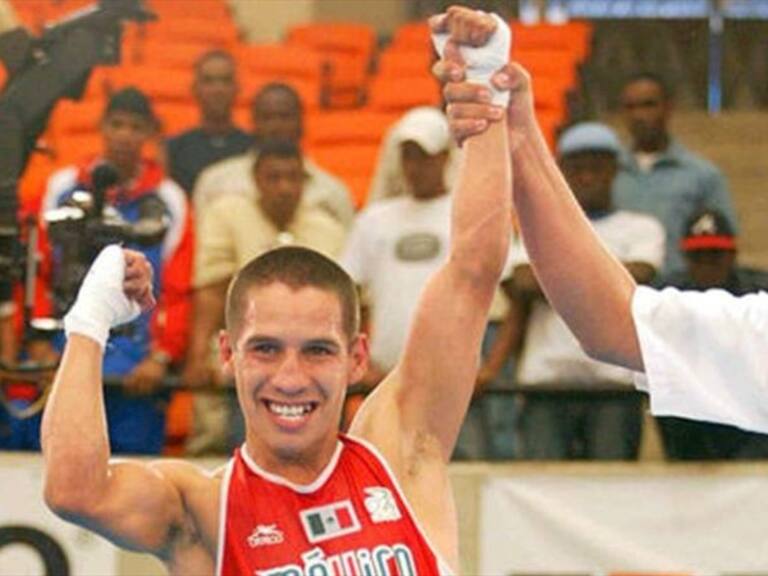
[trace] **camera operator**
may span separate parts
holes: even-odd
[[[168,223],[165,233],[157,242],[126,243],[126,247],[142,251],[154,268],[154,290],[159,305],[151,316],[142,315],[126,334],[113,334],[107,346],[103,368],[105,376],[123,378],[123,388],[107,388],[105,396],[110,438],[113,452],[154,454],[162,451],[165,429],[165,413],[168,397],[159,387],[173,362],[181,359],[186,345],[189,289],[193,249],[191,219],[185,194],[176,184],[165,178],[158,163],[142,157],[142,149],[154,134],[157,124],[149,100],[136,88],[127,88],[113,94],[106,107],[100,125],[104,149],[101,157],[78,166],[71,166],[54,173],[49,180],[43,203],[44,212],[72,204],[78,190],[98,190],[99,165],[106,162],[115,167],[117,184],[107,187],[104,197],[105,216],[114,209],[125,222],[134,223],[159,213]],[[51,299],[51,292],[56,296],[57,261],[67,249],[54,243],[54,225],[40,235],[47,247],[44,251],[53,271],[46,301],[39,306],[36,315],[49,315],[54,307],[58,316],[63,312],[61,298]],[[47,345],[36,343],[30,354],[39,357],[58,344]],[[97,249],[99,240],[88,238],[87,242]],[[93,205],[98,205],[97,192],[93,192]],[[96,219],[103,215],[96,209]]]

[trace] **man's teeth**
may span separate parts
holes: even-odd
[[[270,411],[283,417],[290,418],[298,418],[312,411],[313,407],[311,404],[292,405],[278,404],[270,402],[269,407]]]

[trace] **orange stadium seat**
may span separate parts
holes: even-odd
[[[167,136],[173,135],[180,132],[188,129],[196,125],[199,119],[199,112],[197,106],[190,100],[189,102],[169,103],[159,103],[154,106],[154,111],[160,123],[160,128],[162,133]]]
[[[170,42],[179,42],[200,43],[218,47],[234,46],[239,40],[239,32],[231,19],[221,19],[213,21],[208,18],[197,16],[191,8],[187,16],[181,16],[149,22],[142,25],[147,39],[158,39]]]
[[[327,86],[328,104],[333,107],[351,107],[359,105],[363,101],[365,85],[367,84],[371,61],[376,42],[376,32],[370,25],[355,23],[330,22],[326,23],[313,23],[296,26],[289,29],[285,39],[288,44],[306,47],[321,55],[328,63]]]
[[[67,100],[61,101],[56,105],[49,121],[49,128],[55,141],[73,135],[93,134],[98,133],[104,109],[107,100],[94,98],[77,102]]]
[[[349,144],[347,145],[323,146],[312,149],[311,156],[316,163],[338,176],[349,186],[353,193],[353,201],[358,208],[365,203],[365,197],[367,193],[367,186],[373,173],[378,156],[379,146],[375,144]]]
[[[138,65],[136,66],[124,66],[115,69],[110,76],[110,85],[113,90],[131,85],[143,90],[154,103],[186,101],[190,100],[190,92],[193,80],[193,70],[181,70],[173,68],[151,66],[147,65]]]
[[[305,110],[310,111],[321,107],[322,85],[319,80],[311,80],[292,77],[288,75],[272,74],[248,74],[242,73],[239,80],[240,90],[238,98],[238,105],[248,109],[256,93],[265,85],[272,82],[280,82],[290,86],[297,92]]]
[[[195,42],[170,42],[158,39],[152,38],[138,44],[135,49],[135,57],[132,63],[136,65],[145,65],[192,70],[198,58],[206,52],[217,47],[206,44]]]
[[[533,79],[533,85],[534,101],[536,110],[547,110],[551,112],[560,114],[562,119],[565,117],[566,105],[567,87],[563,84],[563,80],[556,78],[541,77]]]
[[[299,25],[291,27],[286,33],[286,41],[291,44],[304,45],[323,52],[361,53],[370,55],[376,45],[376,33],[373,27],[367,24],[343,22],[320,22]]]
[[[561,50],[533,50],[513,49],[513,58],[529,71],[534,79],[542,77],[561,79],[565,87],[570,88],[576,85],[578,76],[578,65],[573,52]]]
[[[399,78],[381,77],[375,77],[369,85],[368,102],[371,109],[380,111],[403,112],[413,107],[423,105],[440,105],[441,101],[440,87],[435,79],[431,77],[417,78],[409,78],[407,88]]]
[[[81,133],[67,134],[66,137],[57,138],[55,145],[55,154],[54,159],[57,166],[61,166],[86,160],[99,154],[103,149],[103,140],[101,134],[97,131],[90,133]]]
[[[431,74],[431,68],[435,60],[435,53],[430,49],[409,49],[407,50],[390,48],[383,51],[379,56],[377,68],[377,75],[382,76],[410,77],[427,76]]]
[[[243,70],[242,76],[246,75],[245,71],[265,76],[274,75],[282,77],[300,78],[319,81],[323,75],[325,61],[322,57],[306,47],[274,43],[276,44],[249,44],[239,47],[236,52],[236,56]]]
[[[526,25],[514,20],[511,24],[513,36],[513,44],[515,49],[530,50],[553,49],[572,51],[576,54],[578,60],[583,60],[589,52],[591,40],[592,28],[589,23],[582,21],[571,21],[561,25],[547,24]]]
[[[154,11],[161,20],[188,17],[192,11],[196,17],[206,19],[212,21],[226,19],[231,19],[232,15],[226,1],[224,0],[192,0],[192,4],[189,0],[151,0],[148,5],[152,11]]]
[[[359,110],[327,111],[308,115],[306,119],[305,141],[307,148],[311,150],[317,147],[346,144],[379,144],[383,135],[390,126],[399,118],[399,114],[373,111],[366,109]]]
[[[432,50],[432,45],[429,27],[426,21],[417,21],[404,24],[400,26],[395,30],[390,46],[390,48],[401,50]]]

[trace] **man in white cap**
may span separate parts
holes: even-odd
[[[513,199],[523,237],[538,279],[551,305],[556,309],[590,356],[644,373],[636,378],[636,386],[650,393],[651,409],[656,416],[674,416],[729,424],[748,430],[768,433],[768,293],[764,292],[737,297],[720,290],[701,292],[668,289],[658,291],[638,285],[598,239],[555,164],[535,118],[530,77],[518,64],[497,62],[501,52],[491,61],[493,89],[509,91],[511,98],[501,106],[507,111],[511,166],[514,171]],[[451,53],[434,67],[437,75],[448,84],[445,90],[453,135],[461,141],[486,130],[500,108],[490,103],[489,88],[465,82],[465,65]],[[463,31],[463,41],[482,47],[492,33],[473,21]]]
[[[544,297],[522,242],[518,242],[512,254],[513,270],[509,292],[512,304],[508,320],[511,328],[501,333],[515,336],[516,341],[507,343],[511,349],[520,349],[517,365],[517,383],[534,391],[542,386],[570,388],[585,391],[583,396],[528,395],[520,417],[521,455],[524,459],[568,459],[633,460],[638,453],[642,420],[640,400],[634,395],[585,395],[597,387],[632,387],[632,373],[625,369],[589,359],[565,324]],[[649,283],[663,263],[665,235],[661,224],[651,216],[617,209],[612,206],[612,185],[617,173],[619,156],[622,151],[618,138],[608,126],[595,122],[582,122],[564,131],[557,145],[558,163],[576,198],[595,231],[608,248],[623,264],[638,283]]]
[[[401,168],[410,194],[373,203],[358,215],[340,261],[366,295],[365,301],[371,313],[371,364],[365,382],[373,386],[393,368],[402,351],[410,322],[422,289],[431,275],[446,260],[450,225],[450,199],[444,173],[450,152],[451,140],[447,120],[442,112],[436,108],[420,107],[406,113],[393,130],[393,140],[399,151]]]

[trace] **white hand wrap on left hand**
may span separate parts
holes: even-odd
[[[102,250],[91,266],[79,290],[76,301],[64,318],[64,324],[67,337],[74,333],[87,336],[98,342],[104,349],[111,328],[132,321],[141,313],[139,304],[126,296],[123,287],[125,268],[125,255],[119,245],[110,245]]]
[[[461,45],[459,49],[466,67],[466,81],[489,87],[492,94],[492,103],[501,106],[506,107],[509,101],[509,91],[498,91],[491,83],[491,78],[493,74],[509,62],[512,37],[511,31],[507,23],[496,14],[490,13],[497,23],[495,31],[485,45],[480,47]],[[445,46],[449,38],[449,33],[432,33],[433,43],[439,55],[443,57]]]

